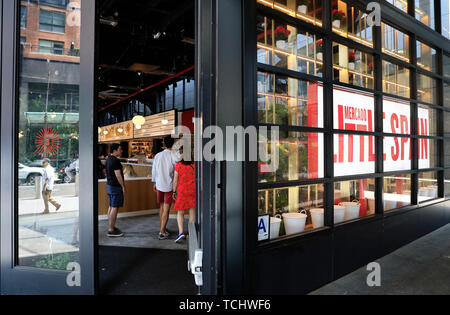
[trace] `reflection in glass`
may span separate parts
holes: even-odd
[[[420,74],[417,74],[417,98],[419,101],[426,102],[432,104],[436,104],[436,80],[428,76]]]
[[[444,88],[444,106],[449,107],[450,107],[450,84],[448,83],[444,83],[443,90]]]
[[[373,57],[371,54],[364,53],[355,49],[351,49],[344,45],[333,43],[333,62],[334,66],[333,68],[334,80],[366,88],[373,89],[374,87],[374,77],[373,72],[374,68]]]
[[[419,173],[419,184],[418,199],[419,203],[425,202],[425,201],[433,199],[438,198],[438,190],[437,173],[435,172],[428,172],[424,173]]]
[[[427,70],[432,72],[436,72],[436,67],[437,59],[436,50],[425,44],[419,41],[417,41],[417,65]]]
[[[387,61],[383,60],[382,62],[383,70],[383,91],[386,93],[392,94],[406,98],[410,98],[410,72],[408,68],[405,68],[396,64],[391,63]]]
[[[426,25],[433,29],[435,28],[434,13],[434,0],[415,0],[415,18]]]
[[[265,215],[271,215],[270,225],[271,233],[271,239],[275,239],[281,236],[300,233],[304,231],[320,228],[324,226],[324,214],[323,207],[324,203],[323,196],[324,188],[322,184],[317,184],[313,185],[297,186],[271,189],[258,190],[258,213],[260,216]],[[303,211],[303,214],[298,213]]]
[[[283,13],[310,23],[320,26],[322,25],[322,0],[257,0],[258,3],[279,11]]]
[[[382,23],[382,51],[387,54],[389,54],[395,57],[403,60],[409,63],[409,36],[387,24]]]
[[[74,21],[79,20],[81,1],[77,0],[71,2],[68,8],[56,14],[41,10],[41,5],[36,1],[26,3],[28,16],[40,17],[40,23],[28,23],[26,29],[21,29],[21,35],[27,38],[29,45],[21,45],[19,63],[18,136],[18,183],[18,245],[19,265],[37,268],[66,270],[68,263],[78,261],[79,246],[78,241],[79,191],[78,181],[79,167],[78,153],[79,149],[79,105],[80,63],[79,51],[80,47],[80,25],[76,23],[66,23],[64,16]],[[52,41],[42,39],[48,37],[47,31],[56,32],[52,37]]]
[[[262,124],[272,124],[296,126],[323,127],[323,111],[322,90],[321,85],[315,82],[306,81],[262,72],[258,72],[258,122]]]
[[[400,208],[405,207],[411,204],[411,174],[403,174],[401,175],[397,175],[384,178],[384,190],[383,199],[384,211],[388,211]]]
[[[333,1],[332,4],[332,27],[333,31],[344,37],[347,37],[355,41],[373,48],[372,35],[373,28],[367,22],[367,14],[355,7],[348,5],[345,1],[338,0],[337,2]]]
[[[385,0],[390,3],[399,9],[405,12],[406,14],[408,11],[408,4],[407,0]]]
[[[276,21],[266,17],[258,16],[257,23],[257,37],[258,45],[257,58],[258,62],[282,68],[304,73],[318,76],[322,76],[323,56],[322,39],[311,33],[299,30],[294,26]]]
[[[323,134],[315,133],[310,133],[288,132],[280,131],[279,141],[271,140],[270,131],[268,136],[260,131],[259,136],[258,178],[260,183],[298,180],[303,179],[314,179],[323,177]]]
[[[375,214],[375,179],[372,178],[368,179],[364,179],[334,183],[334,203],[336,206],[340,206],[343,208],[335,208],[335,213],[340,211],[344,212],[344,221],[348,221]]]
[[[442,27],[441,25],[442,31],[442,35],[448,39],[450,39],[450,2],[447,0],[441,0],[441,17]]]
[[[443,75],[448,78],[450,78],[450,56],[449,56],[444,53],[442,56],[443,56]]]

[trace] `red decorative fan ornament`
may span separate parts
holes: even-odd
[[[59,150],[61,143],[61,138],[57,130],[51,127],[45,127],[38,132],[36,136],[36,149],[34,153],[43,157],[43,158],[47,158],[56,156]]]

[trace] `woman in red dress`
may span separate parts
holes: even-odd
[[[195,164],[192,158],[191,161],[187,161],[183,160],[176,164],[173,185],[173,189],[175,202],[174,209],[178,211],[177,218],[179,230],[179,234],[175,241],[177,243],[184,239],[185,239],[184,230],[184,217],[185,211],[189,211],[189,222],[195,222]]]

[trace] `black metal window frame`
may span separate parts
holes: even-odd
[[[331,0],[323,0],[322,6],[324,14],[322,28],[283,13],[258,3],[257,0],[252,0],[253,4],[246,4],[245,25],[252,30],[246,32],[246,71],[255,71],[254,75],[247,73],[246,89],[251,101],[244,110],[246,117],[245,121],[247,126],[252,125],[270,127],[274,125],[258,124],[256,113],[256,87],[256,73],[261,72],[281,75],[302,80],[312,80],[322,83],[324,87],[324,128],[288,126],[277,126],[282,130],[302,132],[316,132],[324,134],[324,178],[317,179],[257,184],[257,165],[249,162],[246,167],[247,185],[248,192],[246,202],[250,222],[255,222],[258,215],[257,195],[259,189],[266,189],[317,184],[324,184],[325,228],[307,231],[301,234],[266,241],[258,242],[256,224],[250,227],[247,245],[250,251],[263,249],[290,240],[304,237],[321,231],[336,228],[333,221],[334,186],[336,182],[375,178],[375,215],[339,224],[344,227],[349,224],[369,220],[374,217],[383,217],[402,213],[445,200],[444,183],[444,171],[450,169],[445,167],[444,156],[444,111],[450,113],[450,108],[444,108],[444,97],[443,82],[450,82],[448,78],[444,77],[442,55],[446,52],[436,43],[427,38],[418,36],[393,20],[382,17],[382,22],[388,24],[409,36],[410,63],[409,63],[382,52],[381,27],[373,27],[373,48],[359,43],[333,32],[331,28]],[[320,36],[324,39],[324,65],[323,78],[267,65],[256,62],[256,15],[266,16]],[[333,89],[337,86],[374,94],[375,122],[375,132],[363,132],[336,130],[333,125]],[[349,134],[375,136],[375,174],[334,177],[334,134]],[[333,42],[374,55],[374,90],[368,89],[333,80],[333,63],[332,46]],[[412,153],[411,170],[404,171],[384,172],[383,149],[383,137],[407,137],[411,139]],[[383,208],[383,177],[403,174],[411,175],[411,206],[385,212]],[[410,103],[411,135],[402,135],[386,133],[383,129],[383,101],[385,97]],[[383,92],[383,76],[382,59],[410,70],[410,98],[402,97]],[[419,173],[436,172],[438,184],[438,198],[418,204]],[[418,160],[418,141],[423,138],[439,143],[436,149],[437,159],[435,167],[427,169],[419,169]],[[418,105],[434,109],[436,113],[436,135],[423,137],[418,136]],[[436,50],[437,64],[437,72],[432,72],[417,66],[416,53],[416,39]],[[436,105],[417,100],[417,73],[432,77],[436,83]],[[407,14],[388,3],[384,4],[395,10],[395,14],[414,15],[414,0],[409,0]],[[354,1],[353,5],[360,9],[370,1]],[[429,32],[436,33],[440,28],[440,19],[436,19],[436,32],[430,28]]]

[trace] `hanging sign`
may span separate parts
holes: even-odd
[[[258,241],[262,241],[270,239],[269,238],[269,224],[270,216],[268,215],[264,215],[266,216],[259,216],[258,219]]]

